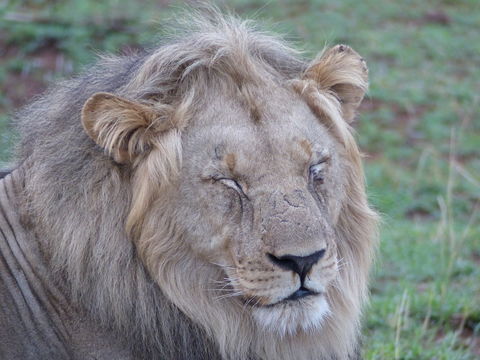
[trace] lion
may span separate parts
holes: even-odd
[[[0,323],[0,358],[10,359],[359,359],[360,318],[367,299],[368,276],[375,251],[377,215],[368,205],[360,154],[350,125],[369,85],[366,61],[347,45],[335,45],[308,61],[279,37],[259,30],[251,23],[231,15],[191,15],[188,26],[154,49],[129,55],[103,57],[82,75],[58,84],[17,114],[16,121],[20,136],[15,170],[0,181]]]

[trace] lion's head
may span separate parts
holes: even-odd
[[[160,349],[167,341],[158,334],[179,325],[166,301],[210,338],[218,352],[227,358],[344,358],[355,351],[359,316],[365,297],[373,247],[376,216],[367,203],[359,153],[349,126],[368,86],[365,61],[348,46],[339,45],[325,51],[307,64],[280,40],[253,30],[239,20],[220,18],[196,21],[197,28],[152,52],[129,59],[107,58],[97,72],[75,82],[77,93],[63,95],[60,88],[43,100],[45,119],[24,141],[24,158],[31,158],[31,176],[26,185],[30,209],[40,218],[37,231],[50,234],[46,246],[52,266],[70,283],[74,298],[92,307],[92,313],[126,333],[133,327]],[[38,141],[55,126],[60,135],[56,141]],[[46,106],[54,97],[65,106],[46,110]],[[81,106],[81,120],[76,114]]]

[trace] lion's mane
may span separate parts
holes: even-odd
[[[165,143],[164,159],[153,158],[136,170],[142,176],[135,176],[132,168],[116,163],[92,142],[83,130],[80,119],[81,107],[94,92],[110,92],[141,100],[156,98],[175,108],[178,116],[186,119],[209,94],[203,79],[209,73],[228,74],[225,81],[239,81],[256,76],[255,64],[260,62],[273,73],[292,80],[299,77],[308,65],[298,54],[279,39],[254,29],[251,24],[233,18],[215,15],[192,18],[190,14],[188,30],[179,32],[154,50],[127,56],[105,57],[79,77],[61,83],[20,113],[18,117],[21,143],[18,149],[19,158],[25,171],[25,193],[24,210],[32,223],[27,224],[37,235],[56,282],[63,285],[75,303],[103,325],[125,335],[136,353],[160,359],[268,358],[273,359],[300,359],[322,354],[341,357],[354,352],[354,344],[348,341],[359,333],[358,315],[366,296],[368,272],[372,258],[376,217],[367,205],[360,155],[348,126],[342,123],[339,104],[326,98],[333,121],[332,127],[343,143],[349,176],[346,197],[337,228],[339,255],[342,260],[339,283],[329,295],[333,313],[316,336],[285,337],[281,342],[255,328],[246,315],[226,302],[215,302],[205,290],[206,280],[221,277],[221,270],[203,270],[180,240],[183,235],[176,227],[174,214],[166,214],[159,220],[152,215],[163,211],[158,200],[181,165],[182,155],[180,130]],[[162,279],[154,281],[147,270],[153,267],[159,271]],[[155,174],[160,174],[162,181],[154,187],[150,181]],[[124,229],[129,218],[129,233]],[[160,264],[157,259],[159,253],[163,254]]]

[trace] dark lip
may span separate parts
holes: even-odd
[[[273,307],[282,304],[292,303],[299,300],[307,297],[314,296],[322,295],[324,293],[320,292],[317,292],[307,289],[302,286],[290,295],[287,297],[277,302],[270,304],[261,305],[257,305],[255,306],[264,307]],[[245,304],[253,306],[251,302],[246,302],[245,300]]]
[[[298,290],[293,293],[288,297],[281,301],[288,301],[297,300],[306,297],[311,296],[319,294],[302,286]]]
[[[282,304],[291,303],[307,297],[320,295],[323,293],[313,291],[305,288],[302,286],[297,290],[289,296],[275,303],[266,305],[266,307],[273,307]]]

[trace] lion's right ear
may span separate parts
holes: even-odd
[[[83,107],[81,117],[82,123],[85,130],[92,140],[110,154],[117,163],[125,163],[133,161],[136,156],[149,150],[156,135],[172,128],[172,124],[167,121],[161,121],[160,118],[165,117],[165,108],[161,109],[145,104],[128,100],[109,93],[96,93],[87,100]]]

